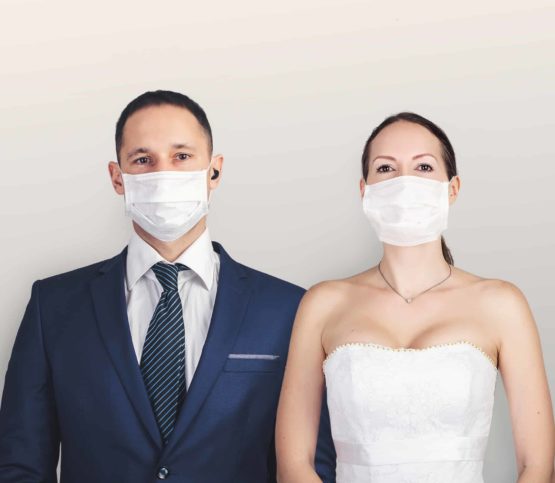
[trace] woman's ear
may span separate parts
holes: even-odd
[[[459,190],[460,192],[461,181],[459,176],[457,175],[456,175],[451,178],[449,185],[449,191],[448,195],[450,204],[454,203],[458,196]]]
[[[365,178],[361,178],[359,184],[360,185],[360,189],[361,199],[363,198],[365,190],[366,183],[364,179]]]

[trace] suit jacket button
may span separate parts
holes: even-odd
[[[169,475],[169,471],[168,468],[164,467],[160,467],[157,474],[158,479],[162,480],[166,479]]]

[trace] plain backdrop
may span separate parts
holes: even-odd
[[[386,115],[412,109],[444,127],[455,147],[462,186],[445,235],[458,267],[485,277],[506,279],[518,285],[527,297],[539,326],[551,388],[555,387],[555,281],[555,146],[553,142],[555,123],[555,4],[552,0],[410,1],[299,0],[214,2],[210,1],[103,2],[0,0],[0,131],[1,135],[0,214],[0,391],[13,342],[34,280],[109,258],[124,248],[131,228],[121,199],[111,190],[106,164],[115,157],[113,136],[117,117],[128,102],[142,92],[159,88],[181,91],[198,101],[206,110],[213,127],[216,151],[225,154],[222,184],[214,196],[209,222],[211,234],[239,261],[306,287],[320,280],[346,276],[377,263],[382,249],[361,211],[358,189],[360,153],[370,132]],[[502,382],[498,380],[494,418],[487,453],[486,482],[505,483],[516,479],[511,427]]]

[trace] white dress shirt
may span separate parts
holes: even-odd
[[[182,303],[185,334],[185,383],[188,388],[195,372],[208,332],[216,295],[220,262],[218,254],[213,250],[208,228],[172,263],[182,263],[191,269],[178,272],[178,290]],[[162,287],[151,268],[157,262],[166,260],[137,234],[133,232],[128,245],[126,265],[126,291],[127,311],[133,344],[139,364],[148,328],[162,292]]]

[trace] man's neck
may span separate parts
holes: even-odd
[[[174,241],[166,242],[157,239],[144,230],[133,221],[133,227],[136,233],[147,243],[151,246],[166,260],[173,263],[178,257],[202,235],[206,228],[206,217],[203,217],[192,229]]]

